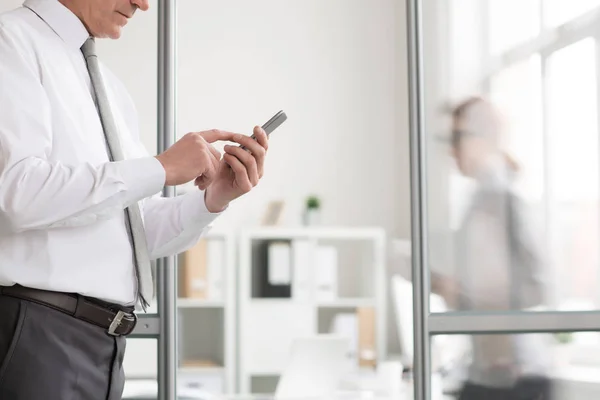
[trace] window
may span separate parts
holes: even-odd
[[[559,204],[572,203],[587,200],[592,200],[598,197],[598,144],[596,86],[595,39],[589,38],[568,46],[552,54],[548,60],[548,111],[548,138],[550,145],[550,154],[552,174],[552,196]]]
[[[553,302],[549,308],[569,311],[600,309],[600,152],[598,102],[600,65],[597,64],[600,32],[592,27],[600,25],[600,0],[549,0],[514,2],[502,0],[488,0],[488,25],[484,33],[490,39],[483,56],[498,62],[492,74],[485,79],[489,97],[502,110],[507,121],[504,148],[516,158],[522,167],[522,175],[518,184],[520,191],[543,215],[545,227],[545,254],[551,265],[549,280],[552,288]],[[589,339],[575,345],[579,354],[598,354],[600,350],[600,335],[591,332]],[[560,26],[580,17],[584,17],[581,23],[566,30]],[[592,362],[597,366],[600,362],[596,359]]]
[[[559,300],[594,302],[598,292],[598,245],[600,241],[598,234],[598,181],[599,157],[596,64],[595,39],[587,38],[556,51],[548,58],[547,95],[547,126],[549,169],[549,214],[553,220],[550,241],[552,255],[561,285],[557,287]]]
[[[580,16],[593,9],[600,6],[600,0],[544,0],[543,8],[544,6],[544,25],[551,28],[558,26]],[[505,1],[507,3],[511,2]]]
[[[500,61],[500,66],[489,79],[489,96],[503,112],[507,120],[505,149],[515,157],[522,168],[518,185],[521,193],[541,212],[546,228],[546,255],[551,264],[554,308],[570,308],[576,304],[580,308],[600,308],[600,267],[599,263],[600,223],[598,209],[600,194],[600,143],[598,139],[598,80],[597,49],[599,37],[587,37],[583,34],[574,34],[573,30],[590,31],[590,27],[600,23],[600,15],[589,14],[588,21],[566,31],[557,27],[600,7],[600,0],[579,0],[575,1],[551,0],[520,2],[517,10],[514,1],[488,0],[488,13],[490,17],[487,35],[490,39],[486,55]],[[536,40],[543,35],[546,40]],[[542,21],[545,29],[539,29]]]
[[[504,0],[488,0],[489,40],[490,50],[491,54],[496,55],[505,51],[516,45],[520,44],[527,40],[532,38],[539,33],[541,24],[540,7],[540,0],[519,0],[518,5],[518,11],[516,12],[516,2]]]
[[[544,187],[544,157],[542,102],[542,79],[541,58],[539,54],[534,54],[527,59],[502,70],[491,80],[490,91],[490,96],[492,100],[504,113],[506,135],[503,147],[519,164],[522,170],[519,176],[518,189],[524,197],[538,204],[542,203]]]

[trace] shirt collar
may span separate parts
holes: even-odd
[[[57,0],[26,0],[24,6],[30,9],[49,25],[49,26],[68,46],[76,49],[80,49],[90,35],[84,25],[77,16]]]

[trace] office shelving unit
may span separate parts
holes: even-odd
[[[295,337],[303,337],[328,332],[337,314],[360,314],[362,309],[370,309],[374,314],[374,350],[370,356],[374,363],[385,358],[386,335],[385,233],[382,229],[374,228],[260,228],[242,231],[239,236],[238,251],[239,278],[238,283],[238,388],[241,394],[272,392],[285,364],[290,345]],[[337,261],[336,276],[337,288],[334,296],[324,299],[319,296],[317,285],[318,264],[316,252],[320,245],[336,248]],[[292,271],[283,275],[289,277],[289,285],[264,287],[268,284],[269,247],[272,243],[287,244],[291,259],[288,270]],[[356,357],[361,357],[357,349]],[[358,363],[358,359],[352,361]]]
[[[213,392],[234,393],[236,386],[236,276],[235,270],[236,260],[235,236],[230,232],[211,231],[202,239],[207,242],[218,242],[218,247],[217,267],[221,267],[218,280],[208,283],[212,285],[219,285],[219,294],[218,298],[208,297],[204,298],[186,297],[180,280],[178,302],[178,328],[179,358],[178,381],[179,386],[194,388],[203,388]],[[179,260],[180,278],[184,271],[185,254],[181,254]],[[216,256],[207,253],[207,257]]]

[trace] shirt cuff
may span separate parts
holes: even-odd
[[[159,193],[164,187],[166,179],[166,173],[161,163],[154,157],[145,157],[143,158],[133,159],[116,162],[117,165],[127,189],[126,194],[126,201],[127,205],[131,204]]]
[[[212,213],[207,209],[204,198],[205,192],[200,190],[194,190],[183,195],[183,200],[181,204],[181,223],[184,231],[190,229],[195,229],[208,227],[216,218],[222,214],[222,212]]]

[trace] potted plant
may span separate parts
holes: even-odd
[[[570,356],[573,348],[569,345],[573,342],[573,332],[558,332],[553,335],[558,345],[555,349],[555,362],[558,368],[567,367],[570,363]]]
[[[306,200],[306,204],[304,214],[304,225],[309,226],[318,225],[320,221],[320,217],[321,201],[317,196],[311,195]]]
[[[559,344],[567,344],[571,343],[573,339],[573,335],[572,332],[557,332],[559,333],[555,333],[555,338]]]

